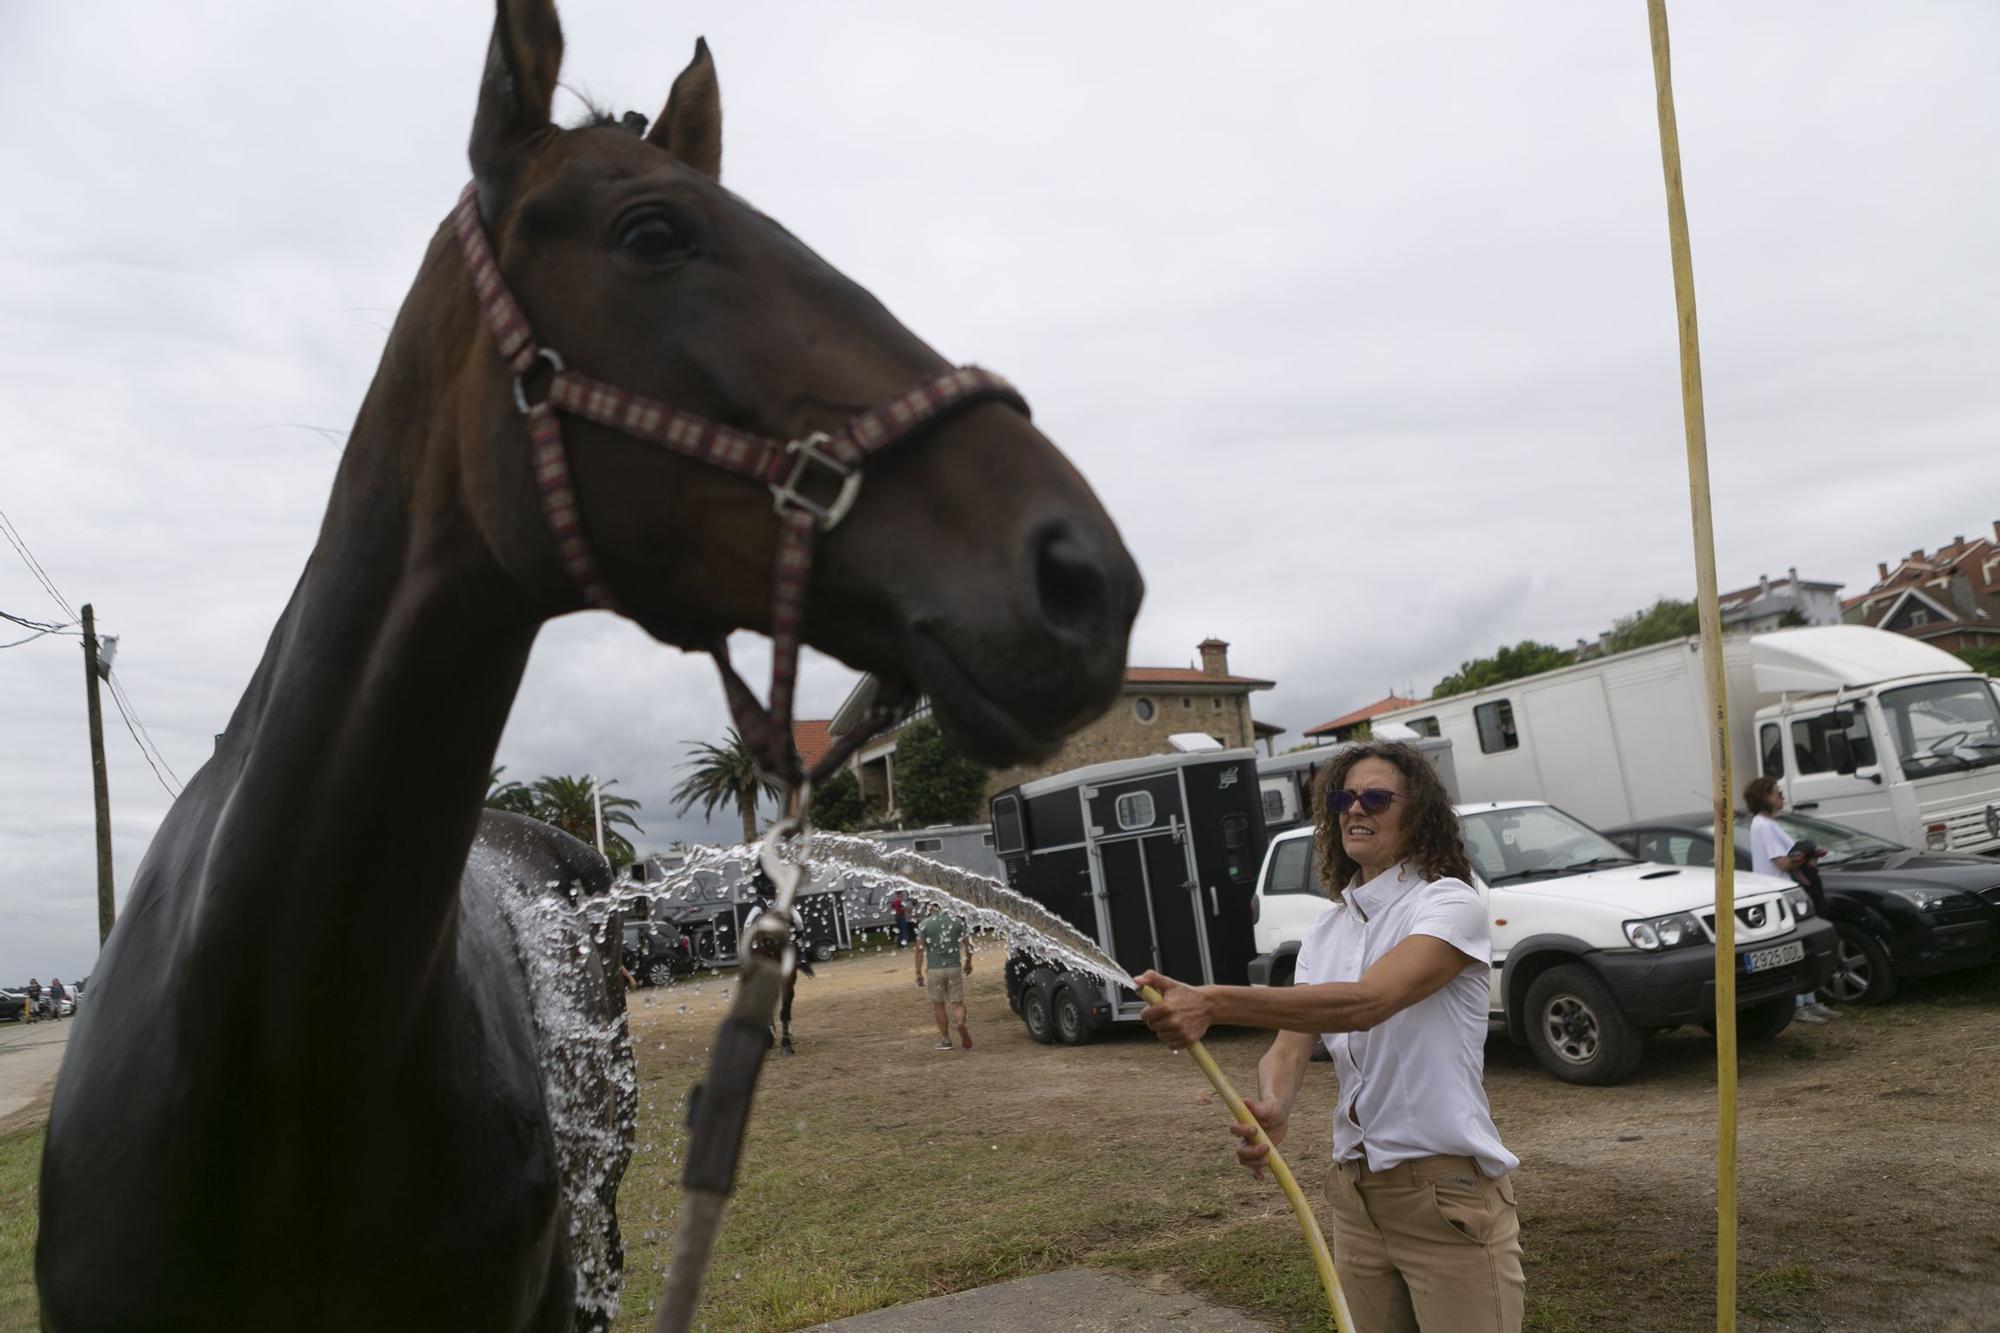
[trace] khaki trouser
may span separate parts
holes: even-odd
[[[1360,1333],[1519,1333],[1523,1315],[1525,1289],[1512,1178],[1486,1179],[1471,1158],[1439,1156],[1413,1160],[1376,1173],[1357,1160],[1335,1163],[1326,1188],[1333,1219],[1332,1237],[1336,1271]]]

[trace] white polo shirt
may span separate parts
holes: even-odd
[[[1776,820],[1765,814],[1756,814],[1751,823],[1751,856],[1753,872],[1788,880],[1792,878],[1790,872],[1779,869],[1775,864],[1776,857],[1789,855],[1796,844],[1794,840]]]
[[[1439,991],[1393,1015],[1368,1032],[1322,1034],[1340,1085],[1333,1132],[1335,1161],[1365,1157],[1370,1170],[1380,1171],[1419,1157],[1456,1155],[1474,1158],[1485,1176],[1502,1177],[1520,1164],[1500,1141],[1483,1087],[1484,1046],[1487,1029],[1492,934],[1477,890],[1457,878],[1425,882],[1414,868],[1404,863],[1363,884],[1352,886],[1309,929],[1295,961],[1295,985],[1356,981],[1385,954],[1411,935],[1428,935],[1444,941],[1473,960]]]

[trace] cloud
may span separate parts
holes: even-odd
[[[1006,372],[1106,501],[1149,579],[1133,660],[1184,663],[1205,634],[1230,639],[1235,668],[1280,681],[1256,710],[1296,731],[1525,636],[1566,643],[1693,581],[1671,300],[1644,18],[1637,7],[1449,8],[953,6],[871,3],[780,10],[715,1],[672,7],[610,2],[567,9],[568,85],[613,106],[654,112],[701,31],[715,50],[728,116],[726,180],[865,285],[935,347]],[[340,448],[426,242],[455,197],[491,9],[476,3],[257,8],[119,3],[14,8],[0,56],[0,176],[13,183],[0,237],[0,501],[71,602],[88,599],[121,642],[119,676],[182,779],[204,761],[312,547]],[[1701,308],[1721,577],[1736,585],[1785,568],[1865,586],[1876,562],[2000,518],[1992,458],[2000,423],[2000,283],[1988,233],[2000,196],[2000,87],[1988,75],[2000,14],[1984,8],[1675,5],[1676,76]],[[601,615],[553,623],[537,643],[498,754],[511,776],[600,770],[642,801],[643,845],[732,833],[668,809],[685,740],[718,738],[726,721],[711,669]],[[74,639],[49,639],[0,653],[0,978],[86,971],[96,942],[88,764]],[[168,801],[113,712],[107,739],[121,893]],[[8,550],[0,550],[0,609],[42,617],[56,610]],[[801,715],[830,714],[853,676],[816,658],[802,681]]]

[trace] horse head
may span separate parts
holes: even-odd
[[[730,427],[789,441],[841,424],[950,366],[866,291],[720,183],[722,117],[714,65],[703,41],[643,136],[628,117],[561,129],[550,119],[563,42],[552,0],[501,0],[469,146],[479,209],[499,270],[541,342],[590,377]],[[997,764],[1043,754],[1115,696],[1143,584],[1112,523],[1081,476],[1019,410],[983,402],[872,459],[846,519],[822,538],[803,606],[803,640],[853,666],[929,697],[946,732],[970,755]],[[658,639],[685,647],[710,647],[731,629],[770,630],[779,521],[768,488],[636,441],[599,423],[564,421],[577,516],[617,606]],[[538,508],[528,434],[513,407],[507,367],[482,329],[462,271],[431,336],[461,339],[458,465],[474,520],[495,559],[543,616],[581,606]]]

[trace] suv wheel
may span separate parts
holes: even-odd
[[[1833,969],[1821,992],[1835,1003],[1881,1004],[1891,998],[1898,988],[1898,981],[1886,950],[1873,933],[1857,923],[1836,922],[1837,938]]]
[[[1737,1035],[1740,1042],[1760,1042],[1772,1040],[1790,1025],[1795,1013],[1796,1002],[1793,996],[1781,996],[1773,999],[1740,1008],[1737,1017]],[[1713,1023],[1703,1025],[1713,1032]]]
[[[1029,1036],[1038,1044],[1049,1044],[1055,1039],[1056,1033],[1050,989],[1053,974],[1049,969],[1041,968],[1030,973],[1023,986],[1020,1013]]]
[[[1540,1063],[1558,1078],[1571,1083],[1601,1086],[1619,1083],[1636,1068],[1644,1052],[1645,1035],[1625,1017],[1609,990],[1593,971],[1578,963],[1553,967],[1529,985],[1524,1006],[1528,1041]]]
[[[651,962],[644,977],[648,985],[657,987],[670,985],[674,978],[673,970],[671,964],[664,960]]]
[[[1064,1044],[1075,1046],[1087,1044],[1093,1040],[1095,1033],[1089,1020],[1088,1011],[1074,985],[1066,983],[1055,986],[1053,994],[1053,1018],[1057,1035]]]

